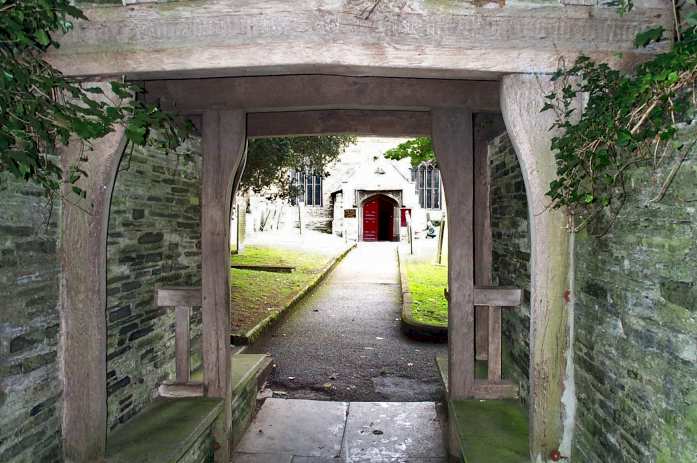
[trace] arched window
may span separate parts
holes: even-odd
[[[428,163],[425,163],[412,170],[412,176],[415,183],[416,192],[419,199],[419,204],[422,208],[429,209],[441,209],[441,186],[439,169]]]

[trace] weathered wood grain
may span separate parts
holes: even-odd
[[[381,136],[402,137],[430,136],[431,131],[431,118],[429,112],[423,111],[334,110],[328,111],[298,111],[251,113],[247,115],[247,135],[251,138],[273,137],[295,135],[314,135],[347,134],[362,136],[377,135]]]
[[[500,114],[480,113],[474,115],[474,225],[475,229],[474,233],[475,285],[480,286],[490,286],[492,282],[492,242],[490,196],[490,183],[488,149],[488,141],[501,133],[505,132],[505,125]],[[484,360],[488,359],[489,333],[489,308],[483,307],[475,307],[475,355],[478,360]]]
[[[373,109],[423,111],[440,107],[463,107],[478,111],[499,111],[498,82],[437,79],[412,79],[377,77],[353,77],[329,75],[286,75],[272,76],[199,79],[184,79],[149,81],[144,84],[148,98],[154,99],[181,112],[200,112],[211,109],[243,109],[248,112],[289,111],[338,109],[369,110]]]
[[[177,306],[175,309],[175,350],[176,372],[176,381],[179,383],[188,383],[190,379],[190,316],[191,310],[190,306]]]
[[[539,109],[544,103],[544,95],[553,90],[553,84],[547,76],[505,76],[501,89],[502,112],[509,136],[515,149],[525,181],[527,199],[531,249],[530,256],[530,382],[529,405],[531,458],[535,461],[546,458],[553,449],[560,449],[563,455],[571,452],[572,425],[565,428],[565,423],[573,423],[573,416],[565,420],[565,415],[575,411],[574,397],[562,399],[565,388],[573,383],[573,364],[567,369],[567,361],[573,359],[573,348],[570,344],[569,329],[570,305],[566,303],[567,290],[573,277],[569,264],[570,242],[565,211],[549,208],[546,195],[550,182],[556,179],[556,167],[554,155],[550,148],[554,132],[550,131],[554,116],[549,113],[539,113]]]
[[[114,132],[92,142],[92,152],[87,161],[79,164],[86,173],[76,184],[88,194],[84,200],[71,191],[72,183],[66,180],[63,187],[62,198],[61,248],[62,278],[60,297],[61,332],[60,355],[63,389],[63,453],[66,461],[81,462],[101,461],[105,453],[107,412],[106,379],[107,330],[106,325],[106,242],[111,196],[118,166],[126,143],[123,127],[118,127]],[[81,141],[74,140],[62,150],[61,157],[63,172],[68,173],[71,167],[77,165],[84,153]],[[107,85],[102,85],[105,94],[114,97]]]
[[[438,2],[423,0],[381,0],[368,16],[364,1],[317,0],[310,2],[287,0],[258,1],[250,0],[211,0],[204,2],[188,1],[120,6],[97,6],[84,8],[89,21],[77,21],[74,30],[60,39],[62,46],[49,55],[49,61],[69,76],[124,75],[138,79],[322,73],[327,74],[496,79],[499,74],[549,72],[555,71],[562,56],[570,63],[579,53],[616,64],[632,62],[642,55],[632,46],[635,35],[651,26],[660,24],[671,30],[670,10],[658,1],[637,3],[630,13],[620,17],[612,8],[569,7],[558,4],[519,4],[497,8],[478,8],[475,2]]]
[[[202,345],[204,369],[204,382],[207,396],[225,398],[224,414],[221,426],[216,428],[215,438],[220,446],[215,455],[216,462],[229,462],[230,452],[228,437],[231,426],[230,391],[230,373],[231,351],[230,344],[229,227],[233,186],[237,170],[244,155],[246,143],[245,113],[239,111],[208,111],[203,114],[202,124],[203,150],[202,197],[202,235],[201,239],[202,255],[202,314],[203,322]]]
[[[181,287],[164,287],[156,289],[156,304],[161,307],[172,307],[179,306],[198,307],[202,305],[201,288]]]

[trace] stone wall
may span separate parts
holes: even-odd
[[[200,286],[200,141],[196,138],[189,141],[175,153],[166,154],[154,135],[146,148],[136,148],[130,156],[124,155],[117,178],[112,199],[107,244],[107,369],[108,425],[110,430],[127,421],[149,402],[162,382],[174,378],[175,367],[174,340],[174,309],[156,307],[154,300],[155,289],[164,286]],[[200,339],[201,319],[200,310],[195,308],[192,315],[193,369],[200,363]]]
[[[671,166],[669,161],[658,174],[648,169],[635,169],[631,174],[629,201],[609,234],[599,238],[586,231],[576,236],[575,374],[578,403],[578,413],[573,460],[584,463],[628,462],[697,463],[697,223],[697,165],[694,152],[681,168],[664,199],[658,203],[651,203]],[[509,141],[503,135],[490,144],[492,187],[492,218],[494,234],[494,266],[496,283],[529,287],[527,215],[522,176]],[[523,311],[505,311],[503,325],[504,335],[512,344],[514,371],[519,381],[526,376],[528,369],[529,294],[525,295]],[[682,137],[688,141],[697,139],[697,126],[683,130]]]
[[[663,200],[652,203],[673,161],[671,157],[657,176],[652,169],[636,169],[631,173],[630,192],[627,204],[610,232],[601,238],[593,238],[587,231],[576,238],[576,332],[575,355],[578,396],[577,460],[590,463],[613,461],[622,462],[697,463],[697,206],[697,150],[693,150],[689,160],[684,163]],[[697,140],[697,126],[685,129],[681,135],[688,143]]]
[[[0,392],[0,462],[7,463],[60,461],[62,451],[60,447],[62,386],[57,358],[59,335],[59,292],[60,264],[57,252],[59,235],[60,207],[57,201],[52,209],[40,190],[23,182],[18,182],[7,174],[0,173],[0,195],[2,202],[0,209]]]

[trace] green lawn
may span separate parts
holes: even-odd
[[[442,326],[447,326],[448,314],[448,305],[444,295],[444,290],[447,285],[447,266],[435,265],[430,262],[417,261],[407,258],[406,263],[407,279],[413,302],[412,309],[412,315],[416,321],[428,324]]]
[[[317,277],[323,268],[334,256],[320,253],[301,252],[289,249],[257,246],[247,246],[241,255],[232,255],[232,262],[237,264],[278,265],[289,265],[297,267],[293,273],[277,273],[251,270],[231,269],[231,294],[232,310],[231,319],[233,332],[243,334],[269,315],[274,311],[279,311],[300,291]]]

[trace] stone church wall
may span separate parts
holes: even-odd
[[[130,156],[124,155],[114,188],[108,233],[107,252],[107,369],[108,425],[111,430],[135,416],[153,397],[159,384],[174,377],[175,369],[174,336],[174,309],[156,307],[154,301],[155,289],[164,286],[200,286],[200,139],[192,139],[176,153],[167,154],[158,146],[156,137],[152,137],[146,148],[136,148]],[[192,348],[194,352],[193,369],[200,363],[200,345],[201,315],[198,307],[192,313]]]
[[[0,173],[0,193],[2,197],[0,210],[0,463],[51,462],[61,460],[62,383],[59,376],[58,352],[60,316],[59,309],[60,260],[57,252],[59,244],[60,202],[56,201],[52,208],[39,188],[23,182],[19,182],[6,173]]]
[[[652,169],[632,170],[628,202],[611,231],[601,238],[591,236],[588,231],[576,235],[575,374],[577,397],[577,420],[573,460],[586,463],[626,462],[697,463],[697,288],[697,207],[697,163],[694,152],[683,165],[663,200],[657,203],[649,202],[656,194],[671,165],[667,164],[656,180]],[[522,176],[510,143],[505,135],[494,140],[490,146],[492,185],[492,218],[494,234],[494,264],[496,284],[513,284],[529,289],[527,214]],[[529,294],[526,290],[525,303],[521,311],[504,311],[503,335],[511,343],[516,380],[524,380],[528,370]],[[684,129],[682,137],[688,141],[697,139],[697,126]]]

